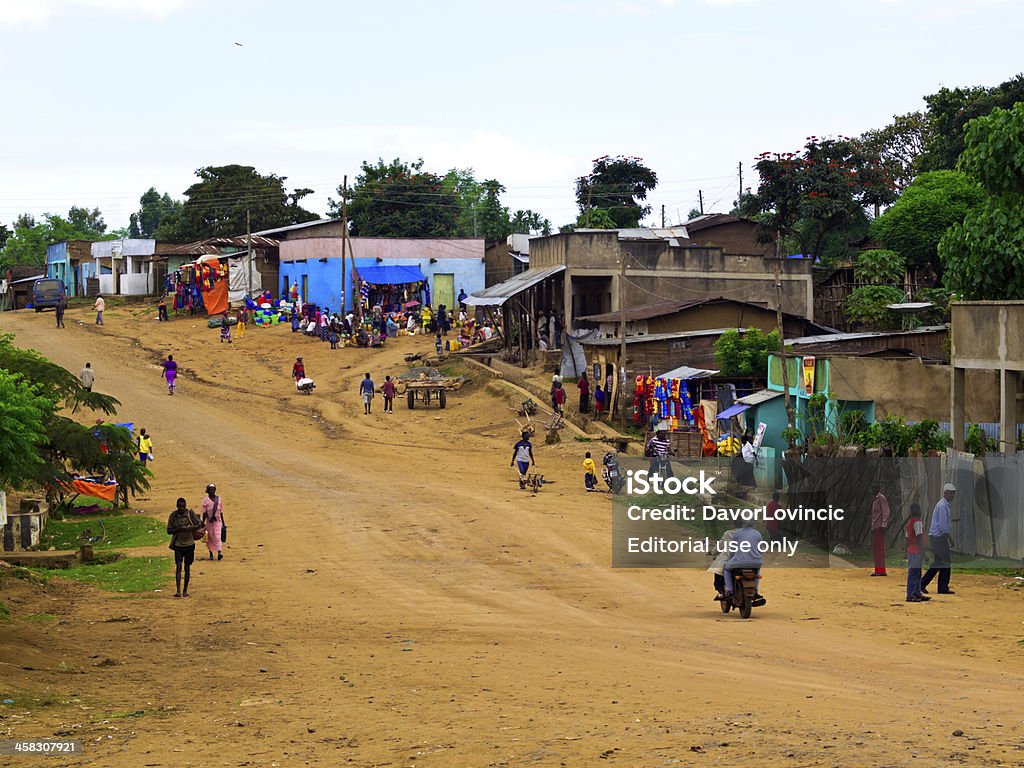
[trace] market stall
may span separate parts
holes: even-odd
[[[430,307],[431,301],[429,282],[418,266],[392,265],[377,265],[371,266],[356,267],[353,273],[353,281],[357,288],[359,314],[366,316],[373,307],[380,306],[384,313],[401,313],[411,302],[419,302]]]
[[[178,269],[168,275],[169,287],[173,297],[173,307],[176,312],[185,310],[192,314],[203,308],[209,316],[228,312],[228,294],[229,288],[228,271],[218,258],[211,256],[204,256],[193,262],[181,265]]]

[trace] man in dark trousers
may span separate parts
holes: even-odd
[[[953,544],[951,533],[951,503],[955,496],[957,490],[953,484],[947,482],[943,489],[943,498],[938,501],[933,510],[928,535],[934,558],[932,565],[922,579],[920,592],[927,595],[927,588],[934,577],[938,576],[938,594],[956,594],[949,587],[951,571],[951,548]]]
[[[589,412],[590,384],[585,371],[578,378],[577,386],[579,390],[579,413],[584,414]]]
[[[871,510],[871,520],[870,524],[874,569],[872,576],[886,576],[885,547],[885,536],[890,520],[890,508],[886,497],[881,491],[881,486],[877,482],[872,485],[873,500]]]
[[[364,407],[364,415],[371,415],[371,406],[375,391],[375,386],[370,373],[366,372],[364,378],[360,384],[359,391]]]
[[[189,597],[188,589],[190,580],[190,567],[194,560],[196,532],[202,530],[203,526],[197,515],[192,510],[187,508],[187,501],[183,498],[178,498],[175,511],[168,517],[167,532],[171,537],[169,548],[175,552],[175,569],[176,592],[173,597]],[[184,583],[181,582],[184,570]]]
[[[64,319],[64,315],[66,306],[64,298],[61,298],[55,306],[56,328],[65,328]]]

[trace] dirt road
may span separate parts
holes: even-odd
[[[748,622],[717,612],[704,571],[610,570],[610,509],[606,497],[582,493],[581,443],[537,447],[538,466],[553,483],[537,495],[519,491],[507,467],[517,430],[505,402],[477,383],[442,411],[396,409],[364,416],[356,392],[362,372],[398,374],[404,352],[430,349],[431,339],[400,339],[386,350],[340,350],[291,334],[289,328],[255,329],[228,346],[200,319],[155,323],[152,310],[111,308],[104,328],[94,327],[86,310],[68,311],[66,331],[57,332],[51,314],[0,313],[0,329],[75,372],[88,360],[96,371],[96,388],[122,400],[119,417],[147,428],[155,442],[153,491],[134,505],[164,520],[180,494],[197,506],[207,481],[218,483],[232,536],[223,562],[196,562],[191,600],[171,599],[171,590],[125,598],[75,586],[19,598],[16,615],[44,603],[61,621],[43,625],[15,618],[0,629],[4,689],[49,694],[64,703],[24,711],[5,706],[0,738],[72,734],[87,741],[86,758],[59,759],[61,764],[116,766],[590,766],[1006,766],[1024,763],[1022,594],[995,577],[953,577],[958,594],[919,605],[902,602],[902,574],[871,580],[863,570],[780,570],[767,574],[769,605]],[[168,397],[155,364],[170,351],[183,369],[177,395]],[[297,353],[318,385],[311,397],[296,394],[288,373]],[[57,765],[58,758],[18,758],[11,765]]]

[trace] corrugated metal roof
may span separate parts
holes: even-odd
[[[696,368],[684,365],[662,374],[657,378],[680,379],[693,379],[708,378],[719,373],[719,370]]]
[[[472,294],[464,301],[468,306],[500,306],[517,294],[566,269],[566,265],[558,265],[544,269],[529,269],[503,282]]]
[[[743,397],[738,398],[735,402],[750,406],[757,405],[783,395],[784,392],[765,389]]]
[[[185,255],[189,256],[208,255],[218,255],[223,248],[231,247],[236,248],[246,248],[249,241],[247,235],[237,237],[213,237],[187,244],[168,247],[167,249],[161,249],[162,253],[169,255]],[[266,237],[253,234],[251,240],[253,246],[266,248],[279,246],[279,241]]]
[[[826,343],[833,343],[860,339],[892,337],[938,333],[948,330],[945,325],[923,327],[911,330],[864,332],[856,332],[800,337],[786,340],[786,346]]]
[[[324,218],[318,220],[258,231],[260,232],[253,233],[254,237],[259,236],[263,236],[282,232],[286,232],[325,224],[333,222],[340,222],[340,219]]]
[[[630,307],[625,309],[625,318],[627,322],[653,318],[675,313],[679,311],[717,301],[725,301],[721,298],[701,299],[680,301],[668,300]],[[593,315],[583,316],[577,319],[592,322],[620,322],[620,312],[615,311]]]
[[[690,338],[714,335],[720,335],[729,330],[735,330],[745,334],[748,329],[742,328],[718,328],[695,331],[671,332],[626,337],[626,343],[631,344]],[[590,346],[617,346],[622,342],[618,337],[602,338],[591,338],[583,337],[578,339],[579,343]]]

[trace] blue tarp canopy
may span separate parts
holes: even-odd
[[[357,266],[356,270],[361,279],[368,283],[376,285],[398,285],[425,281],[427,279],[418,266],[388,265],[375,265],[373,266]]]
[[[734,404],[718,414],[717,419],[721,420],[725,420],[737,415],[750,408],[748,405]]]

